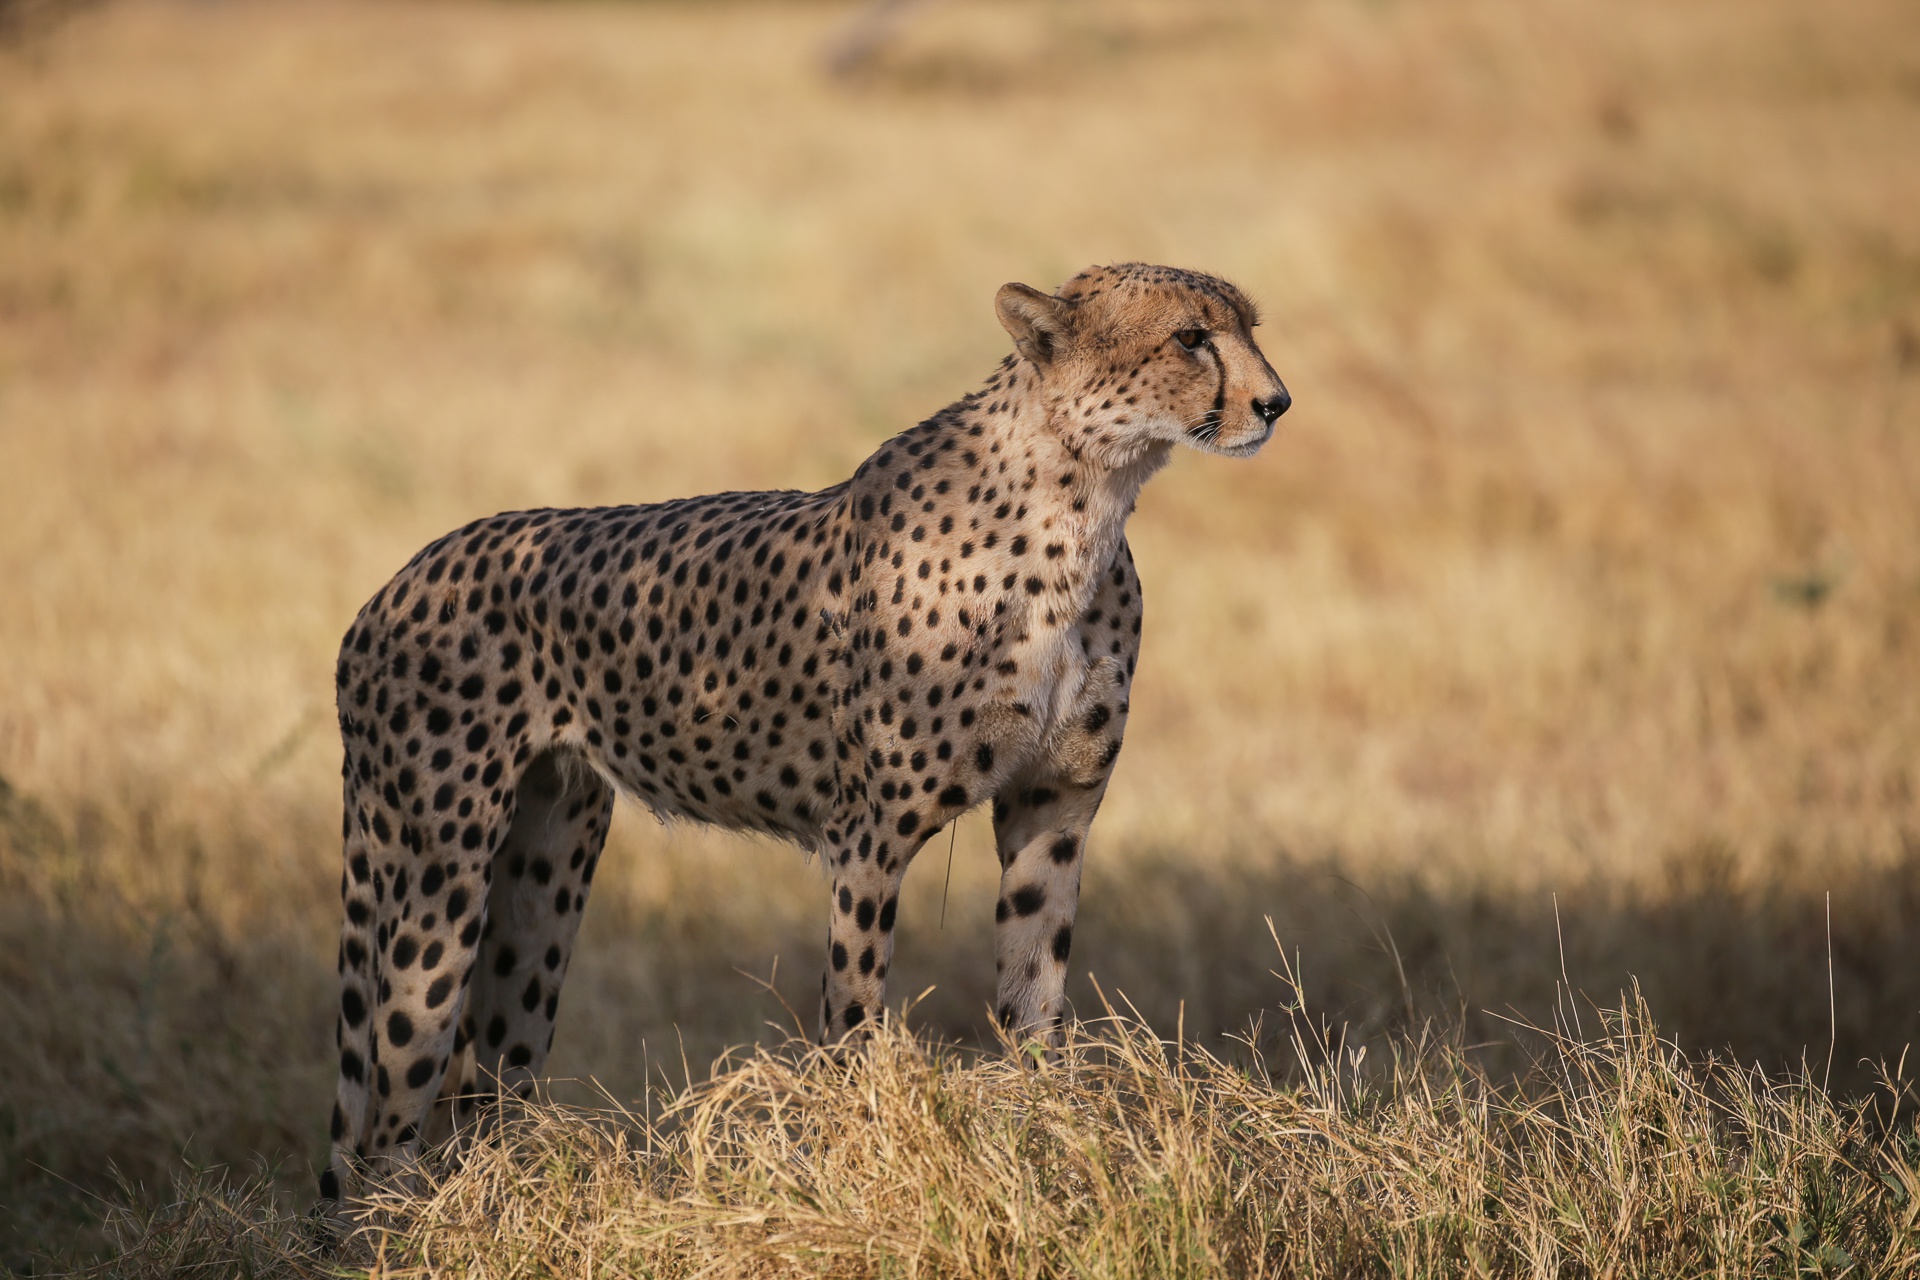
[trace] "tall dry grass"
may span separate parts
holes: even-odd
[[[1825,1070],[1850,1094],[1915,1036],[1920,699],[1920,147],[1920,18],[1893,0],[1619,3],[948,0],[848,83],[824,77],[814,53],[846,8],[828,4],[177,4],[144,0],[91,8],[0,50],[0,1039],[0,1264],[95,1234],[115,1169],[156,1197],[183,1161],[271,1171],[282,1196],[304,1195],[326,1112],[337,757],[327,710],[331,649],[357,604],[423,541],[484,511],[835,481],[886,435],[970,387],[1004,348],[986,301],[1006,278],[1050,285],[1092,260],[1160,258],[1234,275],[1265,305],[1264,343],[1299,401],[1278,441],[1251,464],[1186,458],[1148,488],[1133,529],[1150,615],[1129,744],[1094,840],[1074,967],[1208,1046],[1289,997],[1271,974],[1270,914],[1314,1005],[1375,1051],[1438,1016],[1498,1080],[1528,1064],[1502,1010],[1543,1017],[1562,974],[1605,1007],[1635,974],[1662,1028],[1689,1052]],[[776,1023],[817,977],[820,883],[787,851],[622,815],[572,973],[552,1068],[630,1098]],[[982,1035],[994,870],[979,818],[959,829],[948,895],[943,840],[908,883],[895,983],[924,1025],[961,1040]]]
[[[120,1256],[93,1274],[134,1278],[204,1270],[302,1278],[362,1267],[370,1277],[531,1276],[1113,1277],[1326,1276],[1899,1276],[1920,1268],[1920,1149],[1903,1080],[1872,1101],[1838,1107],[1817,1083],[1689,1059],[1655,1033],[1644,1005],[1628,997],[1585,1038],[1545,1032],[1534,1077],[1518,1088],[1490,1081],[1449,1044],[1404,1042],[1386,1070],[1364,1071],[1362,1054],[1304,1017],[1292,1023],[1299,1080],[1289,1087],[1116,1017],[1038,1073],[1005,1056],[971,1061],[889,1030],[863,1056],[844,1064],[816,1051],[750,1053],[661,1101],[659,1111],[531,1109],[482,1152],[420,1193],[387,1195],[344,1241],[275,1208],[258,1185],[182,1176],[171,1201],[114,1216]]]

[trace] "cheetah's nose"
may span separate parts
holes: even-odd
[[[1292,403],[1290,394],[1282,384],[1277,394],[1264,400],[1256,399],[1252,402],[1253,411],[1270,427],[1277,418],[1285,413]]]

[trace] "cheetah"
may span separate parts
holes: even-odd
[[[979,389],[882,444],[847,481],[818,492],[735,492],[642,506],[511,512],[476,521],[425,548],[362,608],[343,639],[336,674],[344,779],[338,1083],[322,1199],[341,1203],[358,1168],[405,1174],[424,1146],[483,1133],[498,1097],[528,1094],[549,1053],[559,994],[618,792],[661,815],[783,837],[819,857],[832,886],[819,1022],[822,1043],[856,1041],[882,1013],[902,878],[930,835],[989,798],[1002,876],[996,911],[997,1020],[1015,1036],[1057,1044],[1086,837],[1122,745],[1141,629],[1142,593],[1123,529],[1142,486],[1178,445],[1244,458],[1266,443],[1292,398],[1254,341],[1255,307],[1237,287],[1209,275],[1142,264],[1088,268],[1051,295],[1018,283],[999,289],[995,308],[1015,347]]]

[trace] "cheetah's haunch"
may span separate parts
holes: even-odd
[[[823,491],[730,493],[645,506],[515,512],[477,521],[427,547],[360,611],[341,646],[336,685],[345,756],[339,1079],[323,1198],[341,1200],[356,1161],[404,1169],[426,1143],[478,1131],[497,1088],[525,1093],[547,1058],[560,988],[618,789],[662,814],[781,835],[820,855],[833,880],[820,1035],[832,1042],[881,1014],[900,882],[921,845],[944,824],[991,797],[1002,875],[996,942],[999,1020],[1017,1033],[1056,1034],[1086,835],[1121,747],[1141,625],[1141,593],[1123,530],[1140,488],[1179,443],[1235,457],[1256,452],[1291,399],[1252,339],[1253,305],[1224,280],[1130,263],[1085,271],[1050,296],[1016,283],[1000,289],[996,309],[1016,348],[981,388],[885,443],[848,481]]]

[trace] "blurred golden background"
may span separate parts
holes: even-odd
[[[473,517],[513,507],[641,502],[722,489],[829,485],[889,436],[975,386],[1007,347],[989,300],[1007,279],[1050,288],[1088,263],[1147,258],[1229,275],[1263,304],[1262,344],[1297,399],[1272,446],[1247,463],[1184,455],[1147,489],[1131,530],[1149,615],[1128,745],[1093,839],[1071,988],[1083,1017],[1099,1012],[1088,972],[1162,1026],[1213,1038],[1282,999],[1268,915],[1322,1013],[1364,1037],[1434,1018],[1498,1063],[1515,1052],[1507,1012],[1550,1017],[1562,979],[1605,1004],[1635,975],[1669,1035],[1772,1065],[1833,1054],[1838,1082],[1899,1056],[1920,1019],[1920,13],[1899,0],[1545,0],[955,0],[923,5],[845,76],[824,65],[855,9],[844,3],[125,2],[11,23],[0,51],[0,1131],[0,1265],[86,1226],[111,1169],[153,1187],[181,1160],[268,1164],[305,1195],[330,1096],[339,757],[330,701],[332,652],[357,606],[424,542]],[[564,1001],[552,1070],[628,1095],[784,1024],[817,982],[825,896],[816,869],[769,842],[669,827],[623,805]],[[994,873],[986,818],[971,817],[909,879],[893,985],[919,1025],[965,1039],[985,1025]]]

